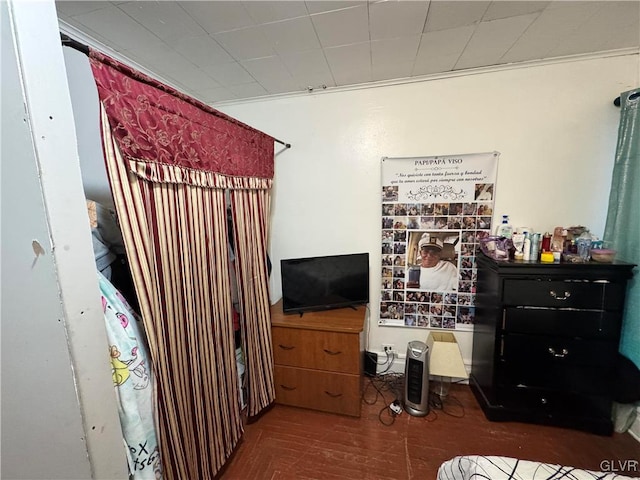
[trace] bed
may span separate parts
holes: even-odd
[[[472,456],[457,456],[443,463],[439,468],[437,480],[478,480],[482,479],[545,480],[561,479],[566,480],[625,480],[639,478],[619,475],[614,472],[600,472],[577,469],[569,466],[564,466],[517,459],[508,457],[470,455]],[[635,462],[636,469],[639,466]]]

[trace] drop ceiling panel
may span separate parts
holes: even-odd
[[[460,57],[469,40],[475,31],[475,26],[471,26],[459,27],[454,29],[435,31],[423,34],[421,40],[414,66],[413,75],[424,75],[439,72],[444,72],[452,70]]]
[[[533,13],[540,13],[552,2],[546,1],[510,1],[498,1],[491,2],[482,19],[484,21],[488,21]]]
[[[349,8],[366,6],[368,2],[364,1],[324,1],[312,0],[306,2],[306,7],[309,13],[312,14]]]
[[[243,2],[239,1],[179,1],[178,4],[183,9],[209,33],[212,34],[252,26],[256,24],[245,8]]]
[[[429,7],[429,2],[417,1],[399,1],[395,0],[391,1],[372,3],[369,7],[369,20],[370,36],[371,40],[376,40],[413,35],[422,33],[427,16],[427,12]]]
[[[225,87],[236,85],[241,85],[255,82],[255,80],[243,66],[236,62],[230,62],[232,63],[218,64],[214,66],[206,66],[202,69],[221,85]]]
[[[313,25],[309,17],[301,17],[295,19],[276,22],[267,24],[262,27],[265,35],[272,45],[275,51],[279,54],[283,54],[302,51],[306,50],[319,49],[320,45]]]
[[[502,58],[503,62],[513,62],[545,58],[556,46],[561,45],[564,40],[583,25],[600,8],[596,2],[564,2],[566,7],[544,11],[532,24]]]
[[[242,2],[246,10],[256,24],[261,24],[299,17],[307,16],[308,12],[304,1],[267,1],[269,0],[257,1],[244,1]]]
[[[424,31],[427,32],[450,29],[465,26],[478,24],[481,20],[490,3],[489,1],[433,1],[429,7],[428,16]]]
[[[261,26],[255,26],[222,33],[214,35],[213,38],[231,55],[237,60],[245,60],[272,56],[276,54],[275,50],[272,45],[267,39]]]
[[[185,37],[191,37],[206,34],[206,31],[176,3],[163,1],[159,2],[145,1],[137,1],[119,5],[118,8],[155,35],[166,42],[173,42]]]
[[[328,87],[336,86],[324,54],[322,49],[314,50],[281,55],[282,60],[287,69],[299,84],[316,88],[324,85]]]
[[[362,42],[369,41],[368,9],[364,6],[340,10],[314,15],[311,18],[321,44],[324,48],[352,44]]]
[[[384,65],[409,63],[413,64],[417,53],[421,38],[421,34],[416,34],[412,36],[371,41],[371,62],[374,67]]]
[[[203,66],[203,67],[228,63],[234,60],[221,45],[205,33],[204,35],[184,37],[172,43],[174,50],[183,56],[188,60],[196,65]]]
[[[76,25],[85,26],[105,38],[111,39],[109,41],[123,49],[127,49],[127,47],[136,46],[144,47],[156,44],[162,40],[150,32],[117,7],[112,5],[110,7],[74,16],[73,19]]]
[[[478,67],[498,64],[500,59],[526,30],[536,18],[538,14],[529,14],[520,16],[486,22],[482,22],[476,29],[460,58],[456,64],[455,69],[460,69]]]

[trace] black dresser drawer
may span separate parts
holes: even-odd
[[[612,402],[604,396],[575,394],[570,392],[550,391],[542,389],[519,387],[503,387],[497,392],[503,407],[516,411],[529,412],[533,416],[540,416],[564,418],[568,417],[577,418],[610,418]]]
[[[503,287],[503,302],[508,305],[522,305],[540,307],[619,310],[623,307],[624,293],[624,285],[616,283],[565,280],[567,281],[538,279],[505,279]]]
[[[556,336],[579,337],[618,341],[621,326],[622,316],[620,312],[612,312],[593,310],[538,308],[524,306],[505,308],[504,313],[503,330],[509,333],[542,334],[548,334],[552,331]]]
[[[501,354],[502,360],[524,369],[532,368],[539,371],[543,369],[545,374],[552,374],[556,369],[568,366],[589,366],[608,369],[614,364],[618,348],[617,344],[611,342],[577,338],[548,336],[512,334],[504,334],[501,340]]]

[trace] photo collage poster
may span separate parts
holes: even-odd
[[[499,152],[460,155],[382,159],[382,249],[380,319],[378,325],[444,329],[471,330],[475,319],[474,304],[477,278],[476,253],[480,239],[491,234],[494,199]]]

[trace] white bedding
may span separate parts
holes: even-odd
[[[620,476],[614,473],[599,472],[577,469],[573,467],[542,463],[498,456],[476,456],[459,456],[445,462],[439,468],[437,480],[474,480],[487,479],[540,480],[554,480],[558,479],[567,480],[626,480],[639,477]]]

